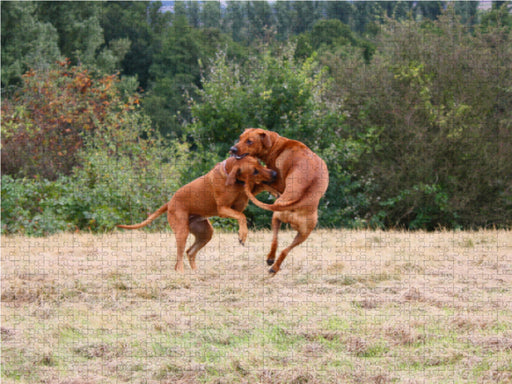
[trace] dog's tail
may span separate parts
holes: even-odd
[[[271,211],[284,211],[293,209],[294,205],[301,199],[299,199],[293,201],[285,202],[280,202],[272,204],[267,204],[260,201],[254,196],[249,187],[247,183],[244,185],[245,192],[251,201],[257,206],[263,209]]]
[[[149,224],[153,221],[158,217],[167,211],[168,202],[162,206],[156,211],[150,215],[147,219],[142,222],[138,224],[130,225],[117,225],[118,228],[129,229],[137,229],[145,226]]]

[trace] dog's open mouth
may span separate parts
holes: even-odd
[[[234,157],[238,160],[242,159],[247,156],[248,156],[248,153],[244,153],[246,154],[238,155],[234,155]]]

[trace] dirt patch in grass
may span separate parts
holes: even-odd
[[[271,240],[270,232],[252,232],[245,247],[239,246],[236,233],[216,233],[210,244],[197,256],[198,271],[174,272],[175,242],[172,233],[118,232],[104,235],[64,234],[44,238],[2,237],[1,293],[2,383],[13,383],[203,383],[395,383],[512,382],[512,332],[512,233],[508,231],[447,232],[316,231],[306,242],[292,251],[275,277],[268,276],[265,258]],[[280,233],[280,249],[293,240],[294,232]]]

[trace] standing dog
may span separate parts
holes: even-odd
[[[266,166],[277,171],[277,178],[273,186],[281,195],[272,205],[264,204],[255,199],[254,196],[249,196],[254,203],[262,208],[274,211],[272,219],[272,228],[273,236],[271,249],[267,257],[267,264],[272,266],[269,272],[273,274],[277,273],[280,269],[281,264],[291,250],[305,240],[317,224],[319,200],[327,190],[329,179],[327,166],[324,161],[303,143],[283,137],[274,132],[261,129],[249,128],[242,133],[237,144],[231,147],[230,151],[237,159],[242,160],[249,155],[257,157],[265,162]],[[292,243],[282,251],[278,259],[275,258],[278,242],[277,238],[279,229],[282,222],[288,223],[298,232]]]
[[[179,272],[184,271],[183,256],[189,231],[195,236],[195,242],[186,252],[192,269],[196,269],[195,256],[211,239],[213,234],[213,228],[207,217],[216,216],[238,219],[239,229],[239,242],[244,245],[248,233],[246,217],[242,212],[248,204],[248,198],[244,190],[244,186],[253,193],[257,194],[266,188],[266,184],[272,183],[276,177],[276,172],[263,166],[253,157],[246,157],[241,161],[230,157],[217,165],[205,175],[178,189],[171,199],[141,223],[133,225],[117,225],[117,227],[127,229],[137,229],[145,226],[167,211],[167,219],[176,236],[177,250],[177,261],[174,269]]]

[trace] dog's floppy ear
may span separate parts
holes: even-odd
[[[230,173],[228,175],[225,184],[226,186],[233,185],[234,185],[236,181],[236,176],[239,174],[240,168],[241,167],[234,165]]]
[[[265,148],[270,148],[272,144],[270,136],[266,133],[264,132],[259,134],[262,143]]]

